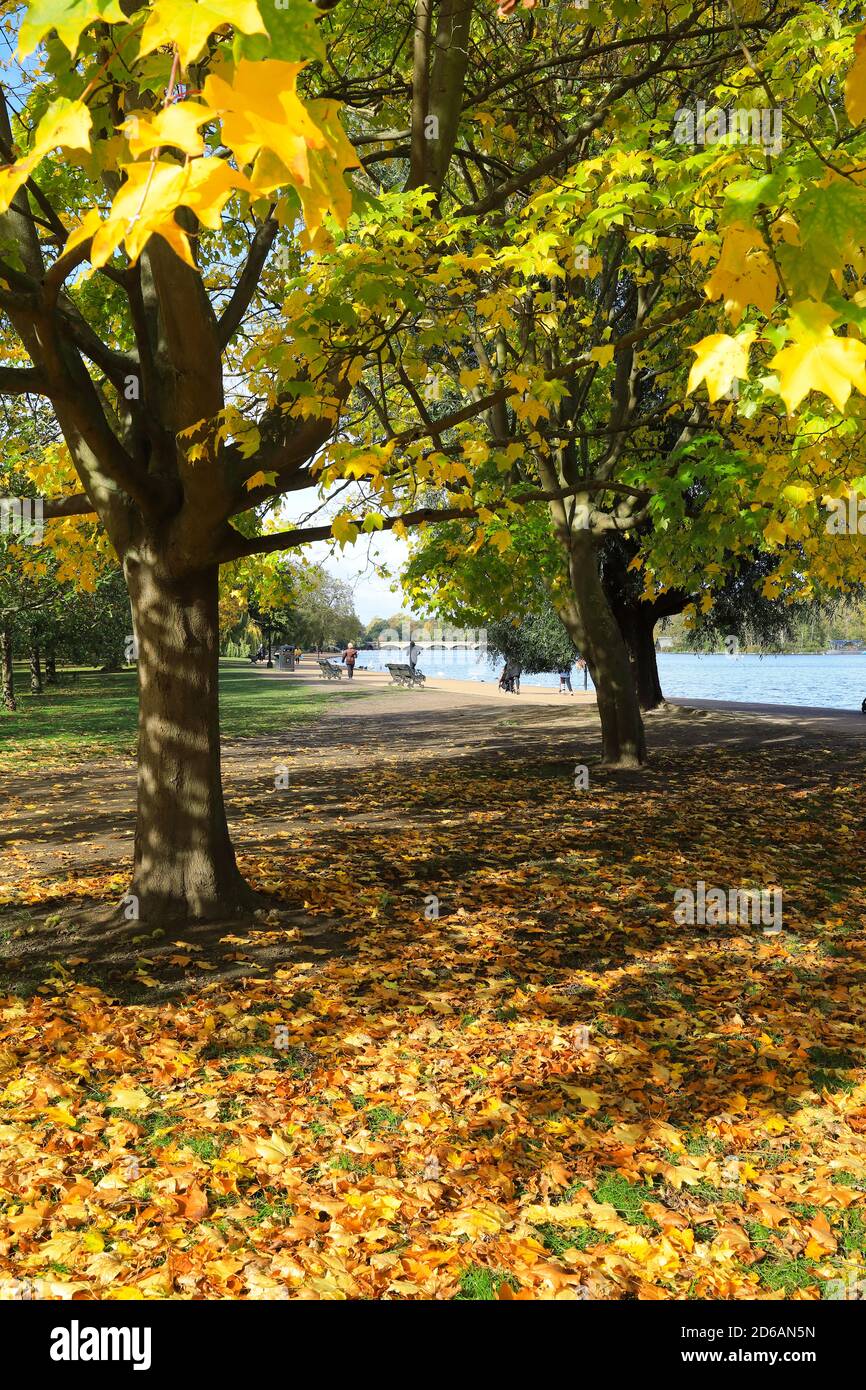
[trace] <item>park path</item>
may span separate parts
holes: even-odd
[[[357,672],[351,692],[347,681],[328,686],[311,672],[272,674],[274,680],[301,683],[328,691],[329,702],[321,717],[275,734],[228,740],[222,753],[226,798],[233,837],[240,854],[261,852],[262,846],[288,833],[319,833],[334,825],[394,828],[407,820],[401,801],[401,784],[425,776],[439,787],[449,767],[472,760],[499,778],[504,806],[522,774],[544,762],[593,764],[601,752],[595,698],[526,686],[518,697],[478,682],[429,681],[423,690],[396,689],[382,673]],[[135,776],[131,759],[105,758],[46,772],[31,765],[5,780],[0,838],[0,900],[57,877],[68,884],[100,874],[125,872],[131,856],[134,827]],[[866,717],[846,712],[677,700],[647,718],[651,754],[673,749],[812,750],[814,757],[832,758],[834,748],[866,747]],[[384,782],[389,790],[387,809],[373,808],[366,789]],[[618,775],[626,784],[649,785],[658,774],[652,766],[646,772]],[[431,824],[449,811],[432,803],[411,818],[427,817]],[[287,800],[275,790],[275,776],[283,768]],[[568,795],[570,779],[557,786],[554,795]]]

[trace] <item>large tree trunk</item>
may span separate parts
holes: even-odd
[[[628,608],[618,611],[616,615],[626,643],[636,691],[641,710],[648,711],[655,709],[664,702],[658,671],[654,639],[655,617],[650,604],[638,604],[636,609]]]
[[[0,635],[0,664],[2,664],[2,694],[3,706],[7,711],[14,712],[17,707],[14,694],[13,650],[11,631],[4,629]]]
[[[586,661],[595,687],[602,729],[603,763],[613,767],[640,767],[646,762],[645,734],[627,648],[600,579],[595,541],[589,531],[578,531],[571,537],[569,563],[571,591],[564,601],[558,598],[557,605],[567,630]]]
[[[214,567],[176,579],[166,574],[158,559],[144,550],[124,561],[138,650],[139,711],[138,811],[131,895],[140,919],[149,925],[231,916],[254,905],[254,895],[238,871],[226,821],[221,779],[218,689],[218,569]]]
[[[30,649],[30,686],[32,694],[43,694],[43,689],[40,654],[40,649],[37,643],[33,643]]]

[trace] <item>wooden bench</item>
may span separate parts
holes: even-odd
[[[342,669],[332,661],[326,660],[318,660],[322,678],[329,680],[342,678]]]
[[[392,683],[406,687],[422,687],[426,679],[424,674],[414,669],[407,664],[387,663],[386,668],[392,677]]]

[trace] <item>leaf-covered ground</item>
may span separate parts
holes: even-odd
[[[653,768],[630,776],[593,772],[597,725],[590,712],[448,697],[429,690],[417,701],[396,693],[345,704],[284,736],[230,742],[225,763],[230,810],[244,869],[275,905],[253,922],[145,938],[136,923],[107,941],[56,916],[62,903],[115,897],[124,887],[123,859],[105,852],[100,807],[130,775],[125,763],[39,766],[60,807],[79,797],[78,840],[54,843],[48,806],[10,777],[14,856],[4,856],[0,1033],[0,1278],[31,1282],[39,1296],[296,1298],[822,1298],[866,1277],[866,917],[863,904],[863,737],[755,719],[663,713],[652,718]],[[701,881],[723,887],[781,887],[785,930],[768,938],[761,926],[679,927],[673,921],[673,892]],[[590,763],[590,790],[573,790],[574,762]],[[274,789],[274,765],[290,767],[289,790]],[[131,824],[127,796],[114,828],[121,837]]]

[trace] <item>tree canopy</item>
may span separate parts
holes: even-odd
[[[219,569],[323,540],[340,549],[362,535],[460,523],[464,550],[511,555],[520,526],[540,526],[558,612],[594,676],[607,762],[640,765],[647,750],[625,642],[598,569],[605,538],[626,537],[649,604],[701,577],[700,605],[708,610],[731,565],[761,549],[774,558],[762,581],[767,599],[849,586],[864,576],[860,529],[827,527],[828,510],[858,516],[866,375],[862,299],[863,16],[859,5],[685,3],[495,6],[487,0],[340,3],[171,0],[37,0],[22,11],[4,6],[16,58],[8,65],[0,123],[0,298],[3,344],[0,390],[14,401],[37,401],[53,423],[50,443],[22,460],[29,487],[41,491],[60,565],[71,519],[95,518],[125,571],[139,653],[142,764],[135,882],[154,912],[242,896],[222,816],[218,740]],[[295,494],[319,493],[299,521]]]

